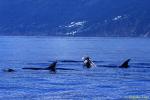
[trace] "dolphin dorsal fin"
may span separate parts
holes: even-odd
[[[129,64],[128,64],[131,59],[127,59],[126,61],[122,63],[120,67],[123,68],[128,68],[129,66]]]

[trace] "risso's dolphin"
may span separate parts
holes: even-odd
[[[87,68],[96,67],[96,66],[93,62],[90,57],[86,56],[88,57],[82,57],[83,61],[83,66]]]
[[[53,63],[48,66],[50,67],[44,68],[35,68],[31,67],[27,68],[23,68],[21,69],[25,69],[38,70],[48,70],[52,72],[56,72],[56,67],[57,61],[54,61]]]
[[[99,67],[104,67],[115,68],[119,68],[117,67],[122,68],[128,68],[129,66],[129,61],[132,59],[128,59],[125,61],[120,65],[96,65]]]
[[[50,67],[42,68],[33,68],[35,67],[22,68],[23,69],[36,70],[49,70],[51,72],[56,73],[56,70],[72,70],[79,71],[74,69],[60,68],[56,68],[57,61],[54,61],[53,63],[48,66]]]

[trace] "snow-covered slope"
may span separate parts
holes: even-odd
[[[78,36],[141,36],[146,37],[150,36],[150,6],[149,8],[150,0],[0,0],[0,35],[60,35],[67,36],[65,35]]]

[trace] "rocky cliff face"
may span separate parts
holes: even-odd
[[[0,35],[53,35],[58,36],[56,35],[67,36],[133,36],[150,37],[150,1],[148,0],[73,0],[19,0],[0,0]]]

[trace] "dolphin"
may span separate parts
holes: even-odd
[[[32,68],[34,67],[23,68],[21,69],[25,69],[38,70],[50,70],[52,72],[56,72],[56,67],[57,61],[54,61],[53,63],[48,66],[50,67],[44,68]]]
[[[87,68],[96,67],[96,66],[93,62],[90,57],[86,56],[88,57],[82,57],[83,61],[83,66]]]
[[[97,66],[101,67],[105,67],[114,68],[116,67],[119,68],[117,67],[122,68],[128,68],[129,67],[129,63],[131,59],[129,59],[125,60],[121,65],[97,65]]]
[[[4,72],[15,72],[15,70],[10,68],[6,69],[3,69]]]
[[[56,70],[76,70],[74,69],[61,68],[56,68],[57,61],[55,61],[47,67],[45,68],[35,68],[31,67],[25,68],[21,68],[23,69],[36,70],[50,70],[48,71],[52,72],[56,73]],[[77,69],[76,71],[78,71]]]
[[[122,68],[128,68],[129,67],[129,63],[131,59],[127,59],[126,61],[122,63],[119,67]]]

